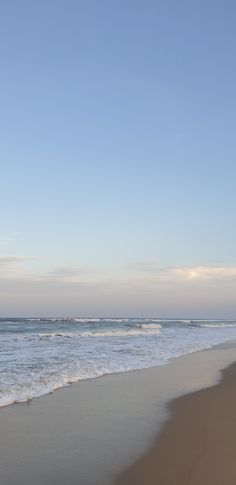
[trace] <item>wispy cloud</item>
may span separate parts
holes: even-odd
[[[138,287],[147,288],[157,285],[166,284],[176,284],[206,281],[213,282],[215,281],[236,280],[236,265],[227,266],[221,265],[167,266],[164,267],[155,262],[147,262],[143,261],[130,263],[123,270],[119,268],[107,271],[98,268],[75,265],[62,265],[46,271],[41,270],[38,265],[35,266],[28,264],[38,259],[30,256],[18,255],[13,256],[9,255],[2,255],[0,258],[0,275],[1,279],[21,279],[29,282],[32,281],[44,282],[52,285],[81,284],[86,286],[106,288],[129,288],[134,289]]]
[[[62,265],[50,270],[43,269],[45,262],[41,261],[42,265],[37,264],[36,266],[27,263],[37,262],[38,258],[29,256],[19,255],[14,256],[8,255],[0,255],[0,277],[2,280],[11,279],[23,280],[26,282],[44,282],[53,285],[67,284],[71,283],[78,284],[89,284],[93,285],[98,283],[99,279],[103,280],[103,275],[98,273],[95,269],[74,265]],[[97,274],[97,279],[95,275],[95,274]]]
[[[83,275],[87,273],[87,269],[81,267],[75,266],[68,266],[64,265],[66,266],[61,266],[57,267],[53,270],[52,270],[50,274],[53,276],[60,277],[74,277]]]
[[[23,270],[22,265],[27,262],[35,260],[36,258],[30,256],[18,255],[14,256],[8,255],[1,255],[0,258],[0,276],[6,278],[11,277],[9,278],[20,276],[21,278]]]
[[[236,266],[225,266],[213,265],[209,266],[205,265],[193,266],[182,266],[160,267],[157,263],[147,262],[138,262],[134,263],[130,263],[128,266],[128,269],[140,274],[141,273],[145,273],[145,275],[157,281],[171,281],[175,282],[188,281],[215,280],[225,279],[230,278],[236,278]]]
[[[110,309],[115,314],[135,313],[161,314],[185,314],[194,312],[201,315],[205,312],[212,315],[225,313],[231,315],[235,309],[236,273],[236,266],[212,265],[173,266],[165,267],[159,265],[155,262],[139,262],[130,264],[126,267],[116,267],[104,269],[96,267],[85,267],[78,265],[58,265],[53,268],[45,267],[48,263],[29,256],[15,255],[17,256],[3,255],[0,258],[0,283],[1,307],[7,313],[14,304],[16,312],[23,313],[30,311],[34,313],[36,307],[38,313],[42,312],[42,308],[49,313],[68,312],[84,313],[94,311],[94,314],[105,313]]]

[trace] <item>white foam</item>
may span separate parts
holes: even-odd
[[[204,323],[205,324],[201,323],[200,322],[199,327],[206,328],[232,328],[236,327],[236,322],[235,324],[231,323],[226,323],[228,322],[222,323],[224,322],[221,322],[217,323],[208,323],[210,324]]]
[[[100,318],[74,318],[69,320],[72,322],[79,323],[95,323],[100,322]]]
[[[90,378],[94,378],[107,374],[119,372],[165,364],[175,357],[200,350],[236,338],[236,321],[181,320],[143,319],[64,319],[45,319],[32,321],[22,320],[10,322],[5,320],[1,320],[0,329],[0,371],[1,377],[0,400],[0,406],[28,400],[48,393],[77,381]]]
[[[118,329],[103,331],[93,331],[83,332],[82,336],[85,337],[126,337],[142,335],[155,335],[160,333],[160,332],[159,328],[155,328],[151,327],[150,328],[140,327],[141,328],[125,330],[119,329]]]
[[[144,329],[160,329],[163,327],[159,324],[155,323],[144,323],[142,324],[137,324],[136,323],[137,327]]]

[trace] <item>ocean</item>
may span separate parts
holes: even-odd
[[[236,320],[189,320],[150,318],[10,318],[0,318],[0,407],[16,402],[23,402],[50,393],[57,389],[81,380],[96,378],[104,375],[166,364],[173,358],[217,345],[236,338]]]

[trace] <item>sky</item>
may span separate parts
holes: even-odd
[[[0,209],[0,316],[143,316],[236,318],[236,238],[235,217],[236,139],[235,135],[236,99],[235,23],[236,19],[236,3],[230,0],[145,0],[42,0],[36,3],[29,0],[1,0],[0,5]]]

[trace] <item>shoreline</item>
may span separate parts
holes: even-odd
[[[75,385],[76,386],[86,382],[109,377],[118,376],[126,374],[133,374],[137,372],[140,373],[154,369],[157,369],[169,366],[180,360],[187,358],[193,355],[219,349],[228,349],[232,346],[236,348],[236,339],[228,340],[222,343],[216,344],[209,347],[204,348],[186,353],[176,357],[171,358],[166,363],[158,365],[153,365],[149,367],[136,368],[123,371],[111,372],[112,373],[103,374],[93,377],[86,378],[73,381],[73,380],[52,390],[46,392],[29,398],[25,400],[14,401],[0,406],[0,413],[2,408],[10,407],[13,406],[26,405],[37,400],[46,398],[51,395],[57,394],[59,392],[64,391]]]
[[[126,470],[129,465],[135,462],[149,450],[167,419],[169,411],[166,404],[180,395],[213,385],[218,381],[220,370],[235,361],[236,343],[232,341],[209,349],[192,353],[175,359],[167,365],[117,374],[107,375],[102,378],[86,380],[58,390],[54,393],[40,397],[29,402],[9,405],[0,409],[0,477],[1,485],[42,485],[51,485],[56,479],[59,485],[111,485],[122,470]]]
[[[235,417],[236,397],[236,361],[221,371],[221,380],[213,386],[181,396],[175,399],[168,404],[170,415],[157,439],[155,444],[145,455],[119,475],[116,481],[116,485],[169,485],[197,485],[201,484],[214,485],[232,485],[236,483],[236,421]]]

